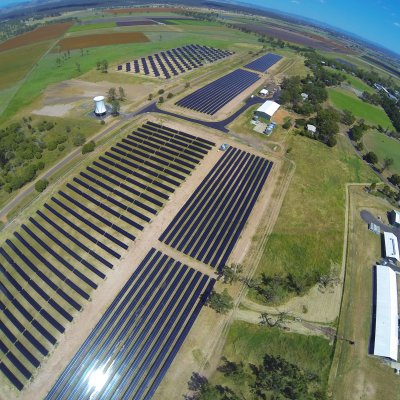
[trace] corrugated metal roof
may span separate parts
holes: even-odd
[[[386,266],[376,265],[376,312],[375,335],[374,350],[373,354],[379,356],[386,357],[396,361],[398,357],[398,309],[397,288],[396,273],[390,268]]]
[[[397,236],[390,232],[384,232],[385,251],[385,255],[386,257],[395,259],[400,262],[399,248]]]
[[[260,106],[257,110],[257,112],[262,112],[270,116],[274,116],[272,115],[279,109],[280,105],[277,103],[273,101],[268,100]]]

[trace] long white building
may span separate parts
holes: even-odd
[[[398,357],[398,306],[396,273],[390,268],[386,266],[376,265],[376,280],[375,284],[376,290],[376,298],[374,299],[376,307],[375,316],[375,336],[373,350],[374,355],[397,361]]]
[[[399,246],[397,236],[390,232],[384,232],[385,255],[385,257],[399,261],[400,261]]]

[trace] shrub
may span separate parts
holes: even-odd
[[[47,187],[49,183],[48,180],[44,179],[39,179],[35,184],[35,190],[38,192],[43,192]]]
[[[82,147],[82,154],[86,154],[90,152],[94,151],[95,147],[96,146],[94,141],[91,141],[87,143]]]
[[[162,93],[163,95],[165,91],[164,90],[164,89],[160,89],[158,92],[158,94],[162,95]]]
[[[167,98],[169,99],[173,97],[173,95],[170,91],[170,93],[168,93]]]
[[[85,136],[79,133],[75,135],[73,139],[73,145],[78,147],[79,146],[83,145],[85,142]]]

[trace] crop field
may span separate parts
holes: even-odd
[[[49,354],[68,323],[72,321],[76,312],[81,310],[108,272],[123,255],[138,235],[159,211],[169,197],[199,163],[206,153],[203,139],[149,122],[117,143],[71,180],[25,223],[0,248],[0,268],[6,283],[2,288],[1,307],[5,316],[2,326],[6,336],[0,361],[2,372],[16,389],[21,390],[34,373],[44,357]]]
[[[98,22],[100,23],[87,24],[77,25],[73,25],[73,26],[69,28],[68,33],[81,32],[87,31],[90,30],[97,30],[104,29],[113,28],[117,26],[115,22]]]
[[[95,47],[106,46],[118,44],[141,43],[148,42],[149,40],[143,33],[139,32],[124,32],[120,33],[98,34],[91,35],[87,35],[75,37],[64,38],[58,42],[57,46],[61,51],[65,51],[79,49],[83,49]]]
[[[212,48],[207,46],[203,46],[190,44],[186,46],[180,47],[154,54],[144,58],[136,59],[131,62],[127,62],[123,65],[118,65],[117,70],[122,71],[125,66],[125,71],[137,74],[140,73],[148,76],[161,77],[168,79],[173,77],[204,65],[212,63],[225,58],[233,54],[232,52],[224,50]]]
[[[159,240],[196,259],[219,269],[226,265],[229,257],[240,235],[265,183],[273,164],[264,158],[230,147],[191,196],[161,236]]]
[[[255,73],[241,69],[237,69],[227,74],[190,94],[177,102],[176,105],[206,114],[213,115],[245,90],[251,86],[260,79],[259,75]]]
[[[0,90],[11,87],[14,85],[28,73],[32,67],[49,48],[49,42],[42,42],[40,43],[36,43],[29,46],[25,46],[10,50],[0,52]]]
[[[53,24],[42,27],[37,28],[34,30],[15,37],[8,40],[0,44],[0,51],[10,50],[22,46],[30,45],[38,42],[51,40],[55,39],[65,33],[72,25],[72,23],[68,22],[67,23]]]
[[[361,118],[368,122],[372,124],[379,125],[385,128],[393,129],[392,125],[390,120],[385,113],[382,108],[369,104],[357,98],[354,94],[345,91],[341,89],[328,88],[329,99],[333,106],[341,110],[347,109],[351,111],[357,118]]]
[[[369,131],[363,135],[363,142],[365,146],[368,151],[372,151],[376,153],[379,159],[381,165],[385,158],[389,158],[393,159],[393,164],[389,168],[389,173],[395,173],[400,174],[400,141],[393,138],[388,137],[382,133],[374,131]]]
[[[147,255],[110,306],[46,397],[46,399],[68,399],[95,394],[97,398],[112,399],[126,398],[145,399],[151,398],[184,341],[214,285],[215,280],[180,263],[158,251],[152,249]],[[100,385],[92,387],[93,376],[100,374],[104,378]]]

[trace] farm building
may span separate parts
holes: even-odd
[[[393,233],[389,232],[384,232],[384,241],[385,253],[385,257],[390,259],[400,261],[399,249],[397,237]]]
[[[310,124],[307,124],[307,130],[310,134],[315,135],[317,130],[315,126]]]
[[[395,210],[392,210],[389,214],[390,220],[392,225],[398,227],[400,227],[400,212]]]
[[[373,307],[373,316],[375,323],[373,325],[375,332],[371,332],[374,338],[373,351],[374,355],[397,361],[398,355],[398,307],[397,288],[396,273],[390,268],[386,266],[378,265],[375,267],[374,276],[375,280],[374,285],[376,290],[374,291],[375,295]]]
[[[280,106],[279,104],[273,101],[269,100],[268,100],[260,106],[256,111],[255,114],[259,117],[268,120],[272,117],[279,108]]]

